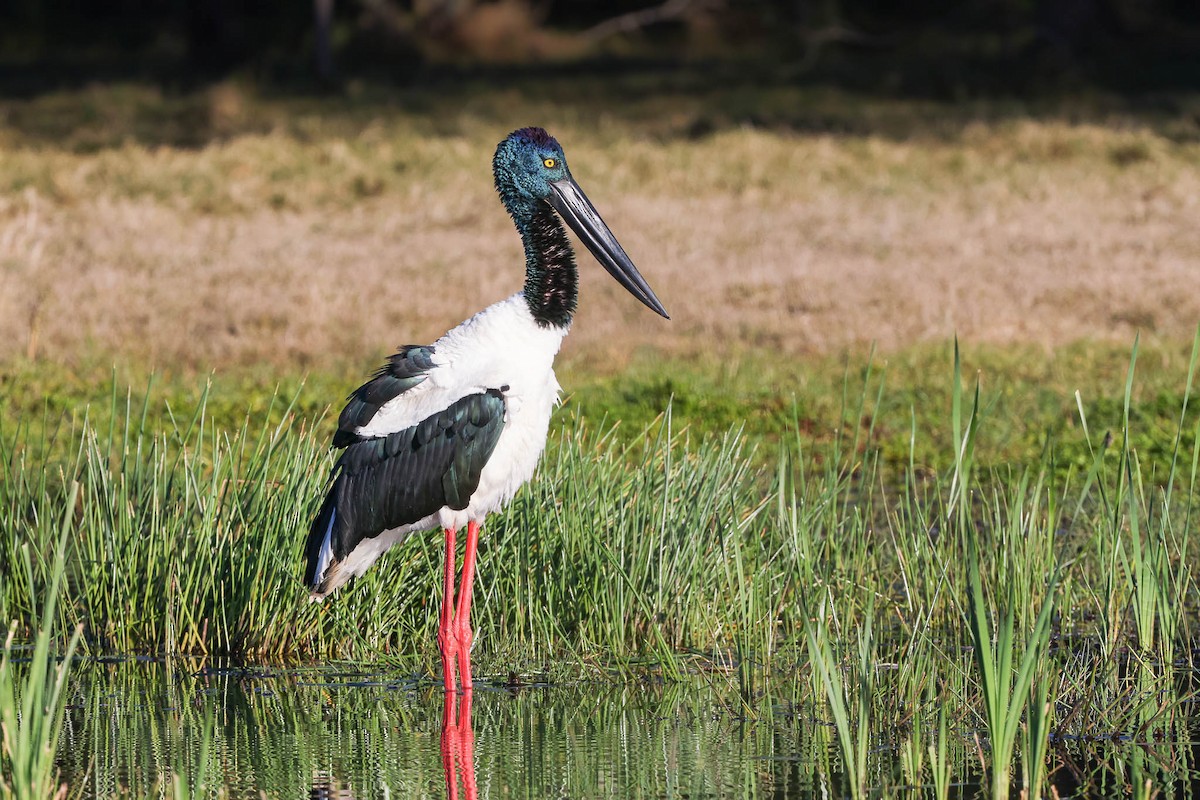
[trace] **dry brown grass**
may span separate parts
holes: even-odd
[[[542,122],[563,141],[574,171],[674,317],[662,325],[583,256],[582,308],[567,351],[589,363],[617,366],[636,348],[654,348],[678,355],[766,348],[787,353],[829,352],[874,341],[885,351],[957,335],[970,342],[1061,344],[1090,337],[1128,341],[1136,329],[1168,338],[1188,337],[1199,320],[1200,145],[1174,141],[1145,128],[1024,121],[977,123],[952,136],[893,138],[728,130],[695,140],[637,134],[613,119],[578,111],[557,118],[544,107],[516,104],[509,116],[473,121],[466,109],[449,134],[435,135],[424,118],[391,112],[350,130],[298,111],[286,123],[249,126],[195,149],[128,142],[95,150],[31,140],[0,124],[0,361],[28,355],[70,363],[87,357],[126,358],[205,369],[224,364],[320,365],[347,358],[359,364],[400,343],[428,341],[473,311],[518,289],[522,280],[520,245],[492,190],[489,168],[493,144],[514,126]],[[228,116],[244,113],[227,95],[213,93],[213,108]]]

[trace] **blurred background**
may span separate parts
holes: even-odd
[[[1188,0],[922,0],[902,4],[877,0],[617,0],[315,0],[311,5],[283,0],[121,0],[100,4],[55,0],[11,0],[0,13],[4,77],[8,92],[29,93],[98,81],[137,79],[177,89],[236,74],[294,89],[364,77],[403,87],[422,81],[466,77],[443,68],[522,63],[573,63],[575,73],[734,61],[761,80],[811,80],[885,94],[961,100],[980,93],[1023,93],[1087,81],[1119,92],[1194,86],[1200,61],[1200,7]]]
[[[1194,612],[1200,422],[1191,390],[1200,359],[1200,2],[1170,0],[2,0],[0,27],[0,619],[34,631],[50,558],[75,532],[59,609],[61,631],[83,621],[88,652],[370,659],[417,670],[396,683],[374,671],[213,670],[119,659],[81,668],[60,760],[74,797],[84,785],[160,794],[169,774],[177,797],[207,773],[247,791],[302,785],[419,786],[440,797],[436,698],[428,694],[439,567],[436,539],[415,537],[332,603],[307,602],[299,551],[333,459],[327,448],[343,401],[398,345],[424,343],[523,285],[524,250],[493,189],[494,147],[514,128],[542,125],[561,141],[572,172],[672,316],[667,322],[643,307],[580,250],[580,309],[555,367],[565,390],[540,474],[481,540],[477,670],[495,686],[477,705],[480,784],[597,796],[628,779],[636,795],[798,796],[811,789],[845,795],[853,774],[848,732],[838,753],[826,709],[843,697],[857,721],[856,757],[887,768],[856,780],[864,797],[940,775],[939,791],[971,793],[982,772],[983,707],[1004,703],[1008,748],[989,746],[987,759],[1007,760],[1026,701],[1022,770],[1053,729],[1055,793],[1155,790],[1195,779]],[[978,535],[1005,624],[1040,662],[1031,692],[973,677],[991,636],[969,591],[966,540]],[[595,686],[630,674],[657,699],[639,711],[632,681],[607,700]],[[701,693],[676,693],[676,665],[702,673]]]
[[[798,396],[822,398],[800,415],[820,419],[846,367],[882,353],[913,397],[933,390],[921,382],[958,335],[974,365],[1047,390],[1037,424],[1070,416],[1073,387],[1122,373],[1135,335],[1177,373],[1200,317],[1200,294],[1192,291],[1200,248],[1200,5],[1182,0],[818,0],[621,0],[315,0],[9,1],[0,10],[0,380],[40,390],[11,393],[10,408],[55,401],[68,410],[112,382],[138,384],[152,373],[193,392],[196,377],[219,371],[233,410],[307,375],[313,411],[338,398],[399,344],[425,341],[521,286],[521,245],[493,192],[489,162],[496,143],[517,126],[543,125],[562,141],[573,171],[673,315],[669,324],[644,311],[583,255],[581,312],[560,360],[568,385],[606,414],[649,420],[673,396],[717,427],[762,417],[770,428]]]

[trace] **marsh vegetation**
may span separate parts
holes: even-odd
[[[663,334],[586,271],[581,314],[563,357],[567,390],[540,473],[481,539],[475,672],[495,693],[476,703],[480,752],[499,780],[542,786],[481,744],[515,728],[617,747],[580,721],[592,714],[647,734],[647,752],[697,753],[702,741],[735,742],[737,769],[692,772],[694,793],[798,796],[823,789],[854,796],[1040,793],[1190,793],[1194,732],[1197,480],[1200,463],[1194,393],[1196,297],[1181,290],[1200,252],[1194,218],[1200,160],[1186,120],[1017,118],[993,110],[925,123],[928,109],[864,102],[857,112],[877,133],[819,134],[792,125],[693,127],[704,107],[693,96],[631,104],[620,118],[594,120],[551,93],[544,101],[520,99],[521,123],[536,116],[562,138],[605,216],[678,316]],[[520,254],[486,180],[489,148],[511,125],[505,98],[466,95],[451,114],[426,115],[366,102],[305,107],[229,85],[166,100],[137,87],[9,103],[0,133],[0,392],[0,613],[12,641],[0,677],[4,792],[43,794],[63,779],[70,795],[220,793],[237,762],[252,789],[293,795],[298,774],[333,773],[365,794],[384,763],[417,763],[435,682],[439,544],[417,537],[331,603],[310,605],[298,578],[300,543],[329,468],[330,407],[396,343],[428,340],[469,311],[516,289]],[[629,764],[624,785],[596,764],[553,773],[579,794],[652,784],[684,758]],[[24,702],[64,713],[69,741],[45,776],[58,725],[30,728]],[[283,780],[275,753],[253,749],[284,721],[296,736]],[[387,785],[434,793],[437,768],[383,772]],[[186,111],[219,128],[202,143],[171,141]],[[299,664],[370,664],[369,698],[357,681]],[[107,737],[113,723],[141,726],[147,747]],[[102,701],[105,692],[150,698],[145,712]],[[94,96],[100,115],[50,114],[55,102],[76,110]],[[823,98],[796,92],[776,99],[819,109]],[[375,750],[345,732],[369,729]],[[596,701],[593,686],[628,697]]]
[[[750,717],[788,695],[804,718],[833,722],[847,790],[857,796],[900,783],[939,785],[976,774],[965,753],[976,747],[996,796],[1006,796],[1011,781],[1033,792],[1065,767],[1059,744],[1111,740],[1105,763],[1123,778],[1162,787],[1191,734],[1194,577],[1193,507],[1199,459],[1190,404],[1191,368],[1181,378],[1184,395],[1168,460],[1144,459],[1131,444],[1136,360],[1131,360],[1120,427],[1102,432],[1090,427],[1082,398],[1078,429],[1093,459],[1084,469],[1056,469],[1052,445],[1026,467],[981,468],[980,443],[989,424],[986,396],[947,364],[952,403],[944,420],[954,445],[944,470],[910,466],[889,476],[872,441],[885,378],[875,371],[848,380],[839,433],[818,446],[799,436],[784,444],[773,469],[764,471],[737,435],[692,437],[671,411],[632,438],[582,420],[565,419],[538,477],[511,508],[493,521],[481,549],[480,630],[474,655],[479,675],[493,686],[623,681],[705,682]],[[23,565],[6,576],[0,606],[20,637],[81,627],[88,654],[221,655],[272,663],[303,658],[383,662],[416,690],[437,680],[427,631],[437,605],[438,547],[419,538],[355,584],[339,604],[311,605],[296,577],[295,540],[313,510],[297,498],[315,498],[329,461],[325,450],[283,406],[264,426],[214,430],[202,404],[165,433],[141,428],[142,410],[117,404],[112,424],[60,430],[68,457],[41,465],[25,461],[25,434],[5,439],[5,564]],[[54,553],[66,558],[66,577],[57,606],[41,606],[54,582]],[[872,743],[888,742],[886,759]]]

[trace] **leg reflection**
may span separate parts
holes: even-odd
[[[467,689],[460,695],[448,690],[444,695],[444,710],[441,740],[441,748],[448,798],[458,800],[458,785],[461,778],[465,800],[476,800],[477,795],[473,749],[474,737],[471,721],[472,690]]]

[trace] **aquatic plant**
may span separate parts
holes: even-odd
[[[826,622],[829,598],[823,596],[812,610],[811,619],[806,616],[805,635],[811,668],[817,675],[836,730],[839,748],[852,797],[861,798],[868,794],[868,752],[871,740],[871,708],[875,693],[875,640],[872,627],[874,610],[868,606],[862,627],[856,629],[856,656],[846,680],[842,676],[840,663],[835,656]]]
[[[999,619],[994,632],[989,619],[992,606],[985,600],[980,573],[978,545],[969,539],[967,577],[971,593],[968,619],[980,681],[991,753],[992,796],[998,800],[1008,797],[1012,758],[1023,715],[1028,715],[1028,742],[1035,736],[1048,737],[1044,663],[1049,642],[1056,579],[1052,579],[1048,597],[1031,629],[1022,637],[1016,629],[1016,596],[1011,584],[1004,603],[998,611]],[[1038,740],[1025,754],[1027,760],[1044,756],[1044,745]],[[1029,761],[1026,772],[1031,776],[1040,776],[1039,768]],[[1026,785],[1026,791],[1037,792],[1037,787]],[[1043,675],[1035,689],[1039,671]]]
[[[1107,418],[1127,443],[1065,466],[1056,460],[1064,447],[1048,436],[1036,458],[1022,464],[987,465],[996,430],[991,391],[980,379],[968,390],[956,357],[950,387],[920,401],[943,408],[941,417],[912,407],[901,422],[888,415],[883,369],[846,370],[830,436],[807,437],[799,410],[770,470],[736,430],[715,438],[683,425],[673,407],[637,433],[576,416],[562,415],[538,475],[481,539],[480,627],[474,657],[484,682],[521,684],[615,675],[686,682],[695,673],[728,688],[746,719],[764,719],[766,699],[790,692],[788,706],[833,723],[820,731],[845,771],[830,783],[861,794],[900,780],[869,741],[895,740],[904,779],[945,797],[949,786],[987,772],[993,793],[1014,782],[1036,794],[1060,739],[1054,736],[1173,735],[1190,711],[1174,686],[1180,675],[1162,656],[1190,652],[1192,633],[1182,612],[1197,594],[1191,570],[1197,541],[1187,535],[1196,483],[1195,409],[1184,408],[1165,448],[1144,447],[1132,370],[1123,379],[1124,400],[1106,417],[1081,398],[1077,438],[1094,444],[1093,419]],[[59,632],[83,624],[82,648],[91,653],[228,654],[241,659],[348,658],[382,660],[420,681],[433,674],[433,656],[416,647],[436,620],[439,548],[435,538],[416,537],[331,604],[309,604],[299,579],[299,538],[312,509],[296,499],[318,496],[329,456],[290,396],[232,428],[213,425],[207,385],[187,415],[170,403],[168,427],[149,425],[151,401],[114,388],[108,406],[57,427],[32,420],[0,437],[0,560],[0,609],[22,631],[34,629],[62,519],[73,519],[64,555],[67,579],[53,614]],[[911,441],[906,465],[899,472],[874,449],[880,430],[900,425]],[[921,437],[950,441],[941,463],[923,464]],[[977,719],[988,729],[977,748],[971,728]]]
[[[77,627],[58,656],[53,649],[60,643],[55,623],[66,564],[67,540],[71,527],[78,487],[74,483],[68,487],[66,508],[55,545],[49,555],[48,582],[36,588],[42,599],[41,614],[27,671],[18,676],[14,638],[17,632],[15,625],[8,630],[0,663],[0,797],[40,798],[65,796],[67,786],[56,787],[57,775],[55,760],[67,697],[66,686],[73,656],[81,635]],[[30,576],[33,572],[30,549],[26,545],[20,552],[25,573]]]

